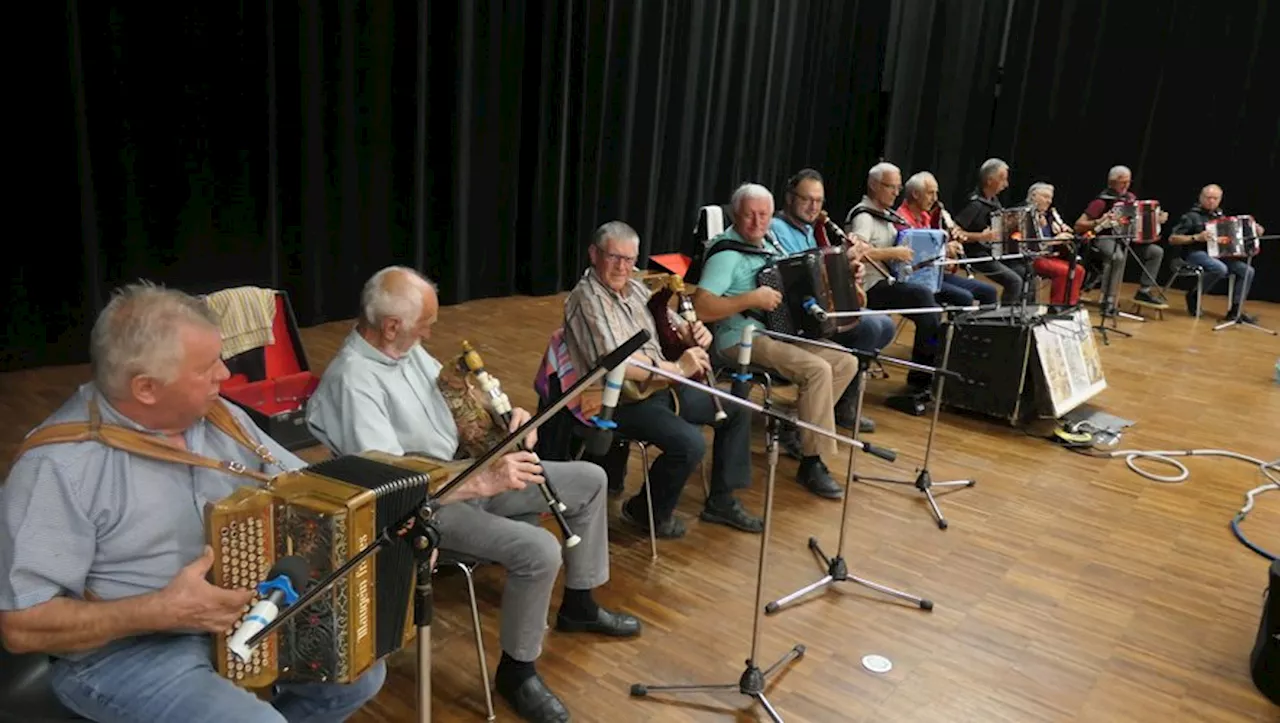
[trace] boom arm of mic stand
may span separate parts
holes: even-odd
[[[851,354],[869,361],[878,360],[914,370],[922,371],[934,375],[950,376],[963,381],[963,376],[956,372],[883,355],[878,352],[870,352],[848,347],[826,340],[806,338],[764,329],[757,329],[755,333],[794,343],[811,345]]]
[[[245,643],[251,650],[263,639],[327,591],[364,560],[414,530],[415,526],[429,523],[440,505],[440,499],[485,467],[494,458],[515,448],[532,431],[542,425],[585,390],[637,351],[651,337],[647,331],[641,330],[600,360],[596,367],[564,391],[558,400],[544,409],[507,436],[504,440],[484,453],[464,470],[438,490],[434,496],[429,495],[419,507],[383,529],[377,539],[327,576],[318,584],[308,590]]]
[[[626,363],[640,369],[702,391],[710,395],[742,406],[778,420],[786,422],[862,450],[864,452],[890,462],[896,461],[896,451],[870,444],[841,435],[759,404],[746,400],[723,391],[691,380],[687,378],[638,361],[628,360]]]

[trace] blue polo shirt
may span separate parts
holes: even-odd
[[[816,248],[816,242],[813,226],[809,224],[804,224],[802,229],[797,227],[781,216],[775,216],[770,223],[770,230],[776,237],[783,250],[788,254],[793,254]]]

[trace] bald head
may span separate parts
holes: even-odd
[[[1200,206],[1206,210],[1211,211],[1217,210],[1221,203],[1223,196],[1223,192],[1220,186],[1213,184],[1208,184],[1201,189],[1198,201]]]
[[[422,338],[426,338],[438,315],[438,299],[434,283],[415,270],[401,265],[383,268],[366,282],[361,295],[362,316],[360,322],[362,333],[369,342],[392,357],[400,357]]]

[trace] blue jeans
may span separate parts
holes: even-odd
[[[970,306],[976,301],[980,304],[995,304],[998,298],[997,290],[993,285],[959,274],[944,274],[942,281],[941,290],[935,293],[937,300],[945,305],[964,306]]]
[[[211,663],[212,638],[200,635],[152,635],[116,643],[81,660],[59,659],[53,667],[52,684],[55,693],[65,706],[80,715],[102,723],[157,723],[171,721],[182,723],[212,723],[216,721],[236,721],[244,723],[342,722],[378,693],[387,675],[383,660],[352,684],[281,684],[269,704],[217,674]]]
[[[1187,254],[1186,261],[1204,268],[1203,289],[1206,294],[1229,273],[1237,278],[1231,300],[1231,308],[1236,308],[1247,295],[1254,276],[1254,269],[1242,260],[1234,258],[1223,260],[1210,257],[1206,251],[1196,250]]]

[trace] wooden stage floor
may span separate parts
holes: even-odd
[[[804,657],[772,681],[768,697],[787,721],[1109,721],[1278,721],[1280,713],[1255,690],[1248,676],[1248,658],[1258,626],[1267,563],[1234,539],[1227,524],[1244,502],[1244,492],[1265,482],[1255,467],[1227,459],[1184,459],[1192,475],[1182,485],[1151,482],[1129,470],[1122,459],[1087,459],[1001,423],[942,412],[932,468],[936,480],[975,477],[978,486],[941,497],[951,529],[937,529],[915,490],[855,485],[846,553],[855,574],[932,599],[936,608],[928,613],[852,584],[763,620],[759,662],[767,666],[797,642],[808,647]],[[581,722],[768,720],[761,709],[736,693],[633,699],[631,683],[736,682],[749,651],[759,538],[696,520],[703,494],[695,473],[680,505],[691,530],[682,541],[660,541],[658,561],[650,561],[648,538],[616,521],[618,500],[611,500],[612,579],[598,599],[641,616],[647,628],[638,641],[607,641],[549,632],[539,669]],[[1280,386],[1272,381],[1280,340],[1248,328],[1211,332],[1215,317],[1192,320],[1176,307],[1162,321],[1121,324],[1134,338],[1116,338],[1101,351],[1109,388],[1091,402],[1116,416],[1137,421],[1120,442],[1125,449],[1221,448],[1260,458],[1280,457]],[[439,357],[454,353],[464,336],[477,346],[516,404],[536,407],[531,380],[549,334],[560,322],[563,296],[485,300],[444,308],[429,348]],[[822,572],[805,546],[811,534],[833,550],[842,503],[815,498],[794,483],[795,461],[780,458],[766,601],[816,580]],[[433,637],[434,720],[482,721],[483,701],[462,578],[448,573],[436,585],[437,618]],[[7,465],[20,438],[89,376],[85,366],[0,374],[0,411],[11,421],[0,430],[0,455]],[[872,440],[900,451],[896,466],[860,457],[860,472],[914,476],[930,421],[889,410],[881,402],[903,379],[899,371],[892,380],[870,383],[867,410],[880,426]],[[353,721],[414,721],[414,656],[399,654],[382,693]],[[503,573],[490,567],[476,576],[491,675],[499,656],[497,615]],[[1246,524],[1246,534],[1267,549],[1280,552],[1280,494],[1264,495]],[[351,325],[339,321],[302,331],[314,370],[322,371]],[[766,467],[757,423],[754,449],[755,481],[744,501],[760,510]],[[868,653],[886,656],[894,666],[885,675],[868,672],[859,662]],[[1280,326],[1280,304],[1252,303],[1251,310],[1272,326]],[[638,455],[633,455],[628,492],[638,489]],[[499,721],[514,715],[495,697]],[[1220,313],[1224,298],[1212,297],[1206,305]],[[907,355],[901,339],[888,353]]]

